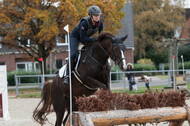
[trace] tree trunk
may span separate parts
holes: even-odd
[[[154,109],[156,108],[150,109],[130,110],[114,110],[110,111],[94,112],[74,112],[73,115],[73,124],[81,126],[87,126],[85,125],[92,126],[108,126],[126,124],[143,124],[157,122],[155,123],[162,122],[170,122],[170,126],[182,126],[184,120],[187,120],[189,107],[186,108],[182,107],[174,107],[176,108],[168,107],[162,107],[164,108],[160,108]],[[69,120],[68,118],[66,125],[67,126],[69,126]]]

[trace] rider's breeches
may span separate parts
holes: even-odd
[[[78,39],[74,37],[70,37],[70,51],[71,49],[70,54],[71,58],[73,61],[76,57],[77,52],[78,54],[78,49],[79,43],[80,43]]]

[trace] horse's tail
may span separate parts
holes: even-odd
[[[51,104],[52,106],[51,97],[51,88],[52,82],[46,82],[44,85],[44,87],[42,91],[42,95],[41,93],[42,97],[40,103],[39,103],[33,113],[33,117],[35,121],[36,121],[42,125],[46,123],[44,122],[48,120],[46,116],[51,112]],[[39,107],[42,103],[42,106],[39,110]]]

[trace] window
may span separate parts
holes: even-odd
[[[34,69],[35,71],[39,70],[39,64],[40,63],[36,62],[34,64]]]
[[[68,39],[67,35],[64,36],[66,37],[62,40],[61,36],[57,36],[56,39],[57,46],[61,46],[68,45]],[[66,42],[61,42],[64,41]]]
[[[21,40],[19,42],[19,46],[26,46],[30,47],[30,39],[18,37],[18,40]]]
[[[5,62],[0,62],[0,65],[5,65]]]
[[[33,63],[31,62],[17,62],[16,65],[16,70],[23,70],[27,71],[36,70],[34,71],[39,70],[39,66],[38,62],[34,62],[34,64]],[[34,66],[33,68],[33,64]]]
[[[58,69],[62,67],[62,59],[58,59],[57,61],[56,59],[56,68]]]
[[[26,67],[24,63],[22,63],[24,64],[20,63],[16,65],[16,69],[19,70],[26,70]]]

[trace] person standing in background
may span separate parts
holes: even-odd
[[[150,79],[148,76],[144,75],[142,77],[141,75],[141,79],[144,83],[145,81],[145,86],[146,86],[149,91],[150,89],[150,85],[149,87]]]
[[[130,79],[135,76],[132,75],[134,74],[128,71],[133,71],[133,65],[130,63],[128,63],[127,66],[126,73],[127,71],[126,75],[128,79],[129,85],[129,91],[132,91],[133,90],[132,85]]]

